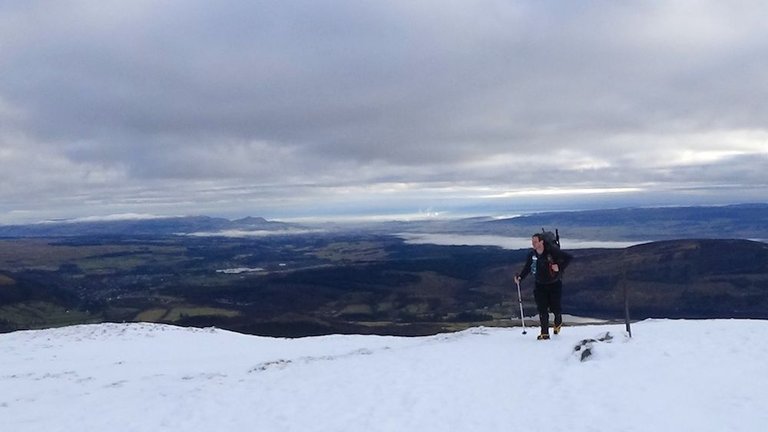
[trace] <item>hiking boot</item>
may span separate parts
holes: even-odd
[[[554,325],[553,328],[553,333],[556,335],[558,335],[560,332],[562,325],[563,324],[558,324],[560,325]]]
[[[537,340],[549,340],[550,338],[549,334],[540,334],[539,336],[538,334]]]

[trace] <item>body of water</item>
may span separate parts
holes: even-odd
[[[413,244],[461,245],[498,246],[507,249],[526,249],[531,247],[531,241],[530,237],[512,237],[493,235],[472,235],[437,233],[399,233],[398,236],[406,240],[406,243]],[[613,248],[624,248],[648,242],[646,241],[613,241],[578,239],[561,239],[561,245],[563,249]]]

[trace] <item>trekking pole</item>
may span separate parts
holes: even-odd
[[[526,333],[524,319],[523,312],[523,308],[521,296],[521,290],[519,281],[516,280],[518,299],[520,310],[520,317],[523,331],[522,332],[523,335],[527,334]]]

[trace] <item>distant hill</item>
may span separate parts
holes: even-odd
[[[717,238],[768,239],[768,204],[742,204],[726,206],[698,207],[632,208],[563,212],[540,213],[511,218],[480,222],[471,224],[474,230],[523,234],[537,232],[543,227],[560,229],[566,237],[592,239],[629,240],[664,240],[688,238]]]
[[[155,218],[151,219],[91,221],[69,221],[40,223],[36,224],[0,226],[0,237],[52,237],[75,236],[116,235],[162,235],[185,234],[201,232],[209,233],[230,230],[257,231],[259,230],[276,231],[300,228],[298,225],[266,220],[260,217],[248,217],[232,221],[227,219],[204,216],[188,216],[184,217]]]

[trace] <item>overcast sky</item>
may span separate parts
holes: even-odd
[[[505,213],[536,209],[637,205],[708,204],[767,201],[768,193],[768,4],[764,1],[548,1],[534,0],[280,1],[6,0],[0,2],[0,223],[32,222],[46,219],[119,214],[262,216],[275,219],[314,216],[439,213],[443,215]]]

